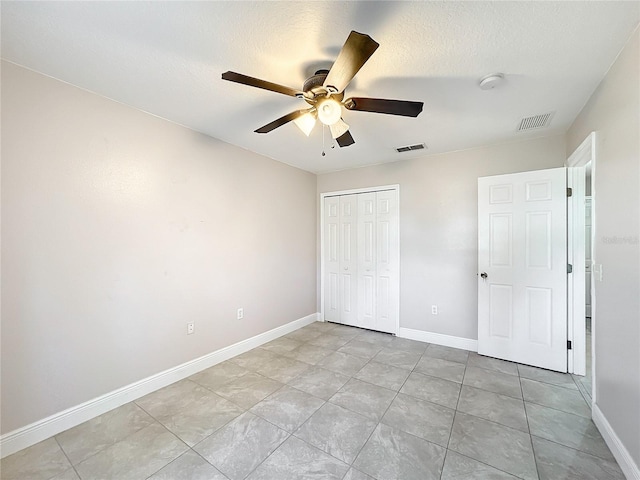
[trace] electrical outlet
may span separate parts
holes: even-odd
[[[237,319],[239,320],[243,319],[244,315],[243,310],[243,308],[238,308],[237,311]]]
[[[194,322],[189,322],[187,325],[187,335],[193,334],[194,332]]]
[[[432,315],[437,315],[438,313],[438,309],[437,305],[432,305],[431,307],[431,311]]]

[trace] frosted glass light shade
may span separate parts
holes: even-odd
[[[318,101],[316,108],[317,108],[318,119],[325,125],[332,125],[339,121],[341,117],[341,104],[335,100],[330,98],[326,98]]]

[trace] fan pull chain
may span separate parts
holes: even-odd
[[[321,155],[324,157],[326,155],[325,150],[325,131],[326,125],[323,124],[322,133],[322,150]]]

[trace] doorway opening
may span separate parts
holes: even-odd
[[[567,160],[568,174],[568,186],[572,191],[568,206],[568,263],[572,265],[573,274],[568,276],[568,337],[573,347],[568,356],[568,367],[584,397],[592,405],[595,401],[595,382],[596,302],[593,281],[598,273],[593,252],[593,240],[596,229],[595,207],[596,197],[595,185],[596,163],[596,136],[594,131],[582,143]]]

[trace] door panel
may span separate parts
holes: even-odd
[[[481,354],[564,372],[567,372],[566,233],[566,172],[563,168],[479,178],[478,182],[478,219],[479,271],[487,274],[485,278],[479,275],[478,306],[478,352]]]
[[[340,317],[340,296],[339,277],[340,273],[339,244],[339,197],[326,197],[324,200],[324,244],[325,248],[324,265],[324,318],[328,321],[339,321]]]
[[[397,191],[381,191],[376,193],[376,233],[377,275],[376,283],[377,291],[377,311],[375,325],[375,330],[392,333],[397,333],[398,320],[397,316],[399,296],[399,261],[398,208]]]
[[[372,329],[375,325],[376,307],[375,303],[376,295],[376,239],[375,235],[376,229],[376,192],[358,194],[358,270],[359,274],[358,289],[358,326]]]
[[[339,221],[340,229],[340,267],[340,291],[341,305],[339,322],[349,325],[357,325],[357,276],[358,272],[357,263],[357,209],[358,207],[356,195],[339,196],[340,208],[340,217]]]

